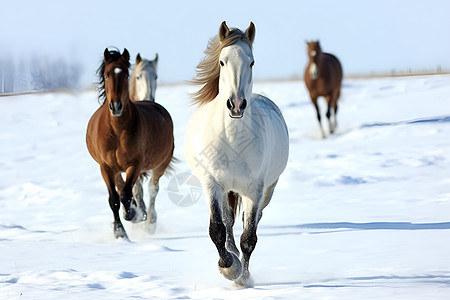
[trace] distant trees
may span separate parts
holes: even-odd
[[[74,89],[79,88],[81,73],[81,68],[79,64],[75,62],[67,63],[63,58],[50,58],[36,55],[28,60],[21,60],[15,65],[14,60],[6,58],[0,60],[0,93],[13,93],[29,91],[57,90],[62,89]]]

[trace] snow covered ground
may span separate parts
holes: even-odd
[[[315,113],[302,82],[272,82],[256,83],[253,90],[270,96],[283,110],[290,132],[290,159],[270,205],[266,208],[258,230],[259,238],[250,266],[255,282],[255,288],[234,291],[231,283],[222,277],[217,270],[217,252],[208,235],[208,216],[204,198],[189,207],[178,206],[170,201],[167,188],[170,178],[163,178],[157,201],[158,227],[154,236],[148,236],[140,226],[124,222],[132,242],[114,239],[112,228],[113,217],[107,201],[107,192],[98,167],[85,148],[85,131],[88,120],[98,106],[96,91],[73,94],[57,93],[0,98],[0,268],[0,299],[260,299],[449,299],[450,293],[450,75],[345,80],[339,109],[337,135],[320,141]],[[190,112],[188,93],[196,89],[190,86],[159,86],[156,99],[171,112],[176,128],[176,155],[181,161],[176,167],[176,175],[189,171],[183,155],[184,133]],[[238,236],[242,225],[239,220],[236,225]],[[326,106],[321,98],[322,112]]]

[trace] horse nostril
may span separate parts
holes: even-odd
[[[230,100],[232,99],[228,99],[227,102],[227,107],[230,111],[233,107],[234,109],[234,103]]]
[[[119,111],[122,110],[122,106],[123,108],[122,103],[123,102],[119,102],[117,105],[117,108]]]
[[[246,108],[247,104],[247,102],[245,98],[240,105],[240,107],[239,105],[240,110],[244,110]]]
[[[109,105],[110,110],[113,110],[113,104],[111,101]]]

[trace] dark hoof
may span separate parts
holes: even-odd
[[[130,207],[129,209],[124,211],[124,219],[127,221],[131,221],[135,219],[136,215],[136,210],[134,208]]]
[[[119,225],[115,225],[114,228],[114,234],[116,239],[122,239],[129,240],[129,239],[125,231],[125,230],[121,224]]]
[[[220,272],[226,279],[230,280],[234,280],[238,278],[241,274],[242,270],[242,266],[240,260],[235,254],[231,253],[229,254],[231,255],[233,260],[231,266],[227,267],[221,267],[220,264],[220,260],[218,266]]]

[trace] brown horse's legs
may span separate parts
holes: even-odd
[[[116,190],[114,176],[113,172],[105,166],[101,166],[101,173],[104,180],[107,186],[109,194],[109,203],[114,215],[114,234],[116,238],[121,238],[128,239],[126,232],[121,222],[119,214],[120,204],[120,199],[118,194]]]
[[[333,98],[334,98],[332,94],[325,96],[327,104],[327,111],[326,116],[328,120],[329,126],[329,130],[330,134],[333,134],[334,130],[333,118],[332,114]]]
[[[333,100],[332,98],[334,112],[333,119],[333,133],[336,129],[337,125],[337,116],[338,104],[337,106],[338,99],[340,95],[340,86],[333,94]]]
[[[126,181],[122,191],[120,195],[120,200],[124,206],[124,219],[128,221],[136,222],[141,220],[137,220],[137,204],[133,198],[132,190],[133,186],[136,181],[137,177],[137,168],[134,166],[130,166],[126,171]]]
[[[321,138],[323,138],[325,137],[324,132],[322,126],[321,120],[320,109],[318,105],[317,98],[318,97],[315,97],[311,96],[311,99],[314,106],[316,110],[319,126]]]

